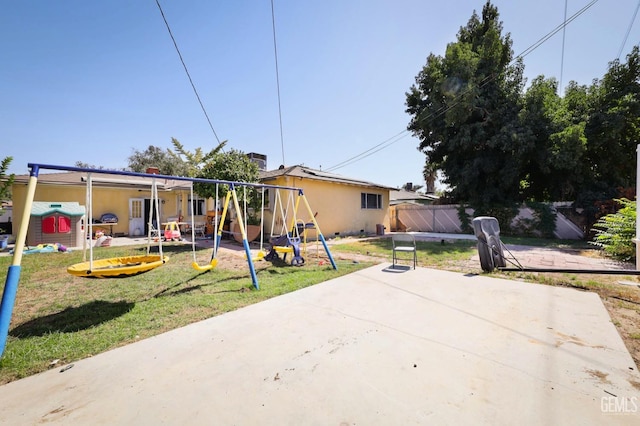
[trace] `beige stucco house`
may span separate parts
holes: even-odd
[[[340,175],[325,172],[299,165],[288,167],[282,167],[278,169],[261,173],[260,178],[261,182],[266,184],[301,188],[309,202],[310,206],[325,237],[331,237],[339,235],[353,235],[363,233],[376,233],[380,225],[389,229],[389,193],[393,188]],[[274,213],[278,216],[278,209],[274,207],[275,197],[272,190],[269,194],[269,210],[264,219],[270,221]],[[308,221],[309,218],[304,216],[304,208],[299,207],[300,221]]]
[[[389,192],[393,188],[300,166],[292,166],[259,173],[261,182],[266,184],[301,188],[325,237],[366,233],[374,233],[383,226],[389,229]],[[94,223],[107,213],[116,216],[118,222],[94,226],[114,235],[147,236],[152,196],[151,192],[152,178],[111,174],[92,174],[92,190],[91,215]],[[213,199],[204,200],[195,194],[192,201],[189,181],[155,178],[158,191],[160,216],[159,221],[153,214],[151,222],[160,224],[172,220],[192,221],[203,224],[216,206]],[[87,206],[87,172],[44,173],[40,172],[33,201],[48,202],[77,202],[83,206]],[[297,193],[271,188],[265,194],[264,225],[265,235],[279,234],[284,222],[282,212],[284,212],[289,226]],[[27,192],[28,175],[18,175],[15,179],[12,189],[13,201],[13,236],[15,237],[21,224]],[[310,219],[305,205],[299,204],[296,219],[301,223],[308,223]]]
[[[92,190],[91,215],[95,223],[108,213],[117,217],[117,221],[104,225],[94,224],[95,228],[101,228],[105,231],[117,235],[143,236],[147,234],[151,207],[151,191],[153,178],[126,176],[114,174],[93,174],[92,179]],[[87,172],[63,172],[59,173],[39,173],[34,201],[45,202],[76,202],[85,207],[87,196]],[[160,213],[160,221],[155,218],[150,222],[159,224],[173,218],[192,213],[189,204],[190,197],[189,182],[157,178],[156,183],[158,190],[158,205]],[[27,193],[28,175],[17,175],[12,186],[13,212],[13,235],[16,235],[21,224]],[[204,221],[204,200],[198,200],[194,197],[194,204],[200,215],[197,220]]]

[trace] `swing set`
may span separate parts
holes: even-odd
[[[151,254],[151,241],[153,229],[153,217],[159,218],[159,204],[156,177],[152,174],[151,194],[146,255],[128,256],[95,260],[93,256],[93,244],[89,244],[89,260],[87,260],[87,236],[83,234],[83,262],[69,266],[67,272],[76,276],[91,278],[124,278],[146,272],[162,265],[170,259],[162,253],[162,240],[158,238],[159,255]],[[90,171],[87,175],[86,194],[86,215],[88,226],[88,236],[93,235],[93,221],[89,218],[93,218],[92,201],[92,175]]]
[[[279,259],[279,254],[283,254],[283,260],[286,262],[287,255],[291,254],[291,265],[298,266],[304,265],[305,261],[302,253],[306,254],[306,244],[307,240],[306,235],[307,229],[319,230],[315,217],[311,210],[309,204],[300,189],[297,196],[294,201],[294,192],[289,190],[285,205],[279,189],[276,189],[274,200],[274,213],[272,217],[271,232],[269,241],[271,242],[271,250],[265,257],[265,259],[271,261]],[[298,218],[298,212],[300,200],[304,200],[311,222],[305,222]],[[274,234],[276,227],[276,217],[281,225],[279,234]],[[320,238],[321,234],[317,237]],[[303,245],[302,251],[301,244]]]
[[[159,255],[150,255],[150,245],[155,228],[152,222],[155,212],[155,218],[159,219],[158,197],[156,179],[168,179],[180,181],[199,182],[206,184],[227,184],[229,188],[225,198],[221,219],[214,240],[214,247],[209,264],[199,265],[195,255],[195,243],[194,226],[191,227],[194,258],[191,266],[198,271],[206,272],[217,266],[217,253],[222,237],[224,223],[231,201],[235,210],[253,286],[259,290],[258,281],[254,266],[246,231],[246,205],[243,213],[238,200],[237,187],[261,188],[263,192],[261,218],[264,218],[264,190],[269,188],[276,190],[276,197],[280,197],[280,207],[283,217],[283,223],[287,222],[287,214],[283,211],[279,191],[289,191],[291,201],[296,193],[291,228],[297,230],[296,222],[297,212],[301,199],[309,214],[319,242],[321,241],[333,269],[337,267],[305,196],[300,188],[173,176],[121,171],[112,171],[97,169],[29,163],[30,172],[22,218],[16,239],[13,257],[7,273],[2,299],[0,303],[0,358],[4,352],[21,272],[21,264],[40,169],[87,173],[87,200],[88,230],[92,232],[91,216],[92,174],[105,174],[138,177],[151,179],[152,202],[150,207],[147,255],[94,260],[92,247],[90,247],[90,258],[86,262],[86,252],[82,263],[70,266],[67,271],[76,276],[110,278],[131,276],[151,270],[164,264],[169,259],[162,254],[162,239],[158,238]],[[272,251],[284,253],[289,252],[297,257],[295,245],[300,243],[300,233],[284,233],[282,242],[274,238],[272,225]],[[261,250],[263,241],[261,236]],[[192,212],[192,225],[194,221]],[[86,250],[86,237],[84,245]],[[244,198],[246,204],[246,194]]]

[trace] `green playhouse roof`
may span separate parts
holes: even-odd
[[[31,213],[32,216],[43,216],[56,213],[64,214],[68,216],[83,216],[85,213],[85,208],[77,202],[42,202],[34,201],[32,206]]]

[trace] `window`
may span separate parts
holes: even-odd
[[[204,215],[205,213],[205,199],[196,198],[194,199],[189,199],[189,207],[188,215]]]
[[[361,193],[361,209],[382,209],[382,195],[380,194],[365,193]]]

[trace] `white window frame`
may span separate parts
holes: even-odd
[[[361,209],[373,209],[380,210],[383,208],[382,203],[382,194],[369,193],[361,192]]]

